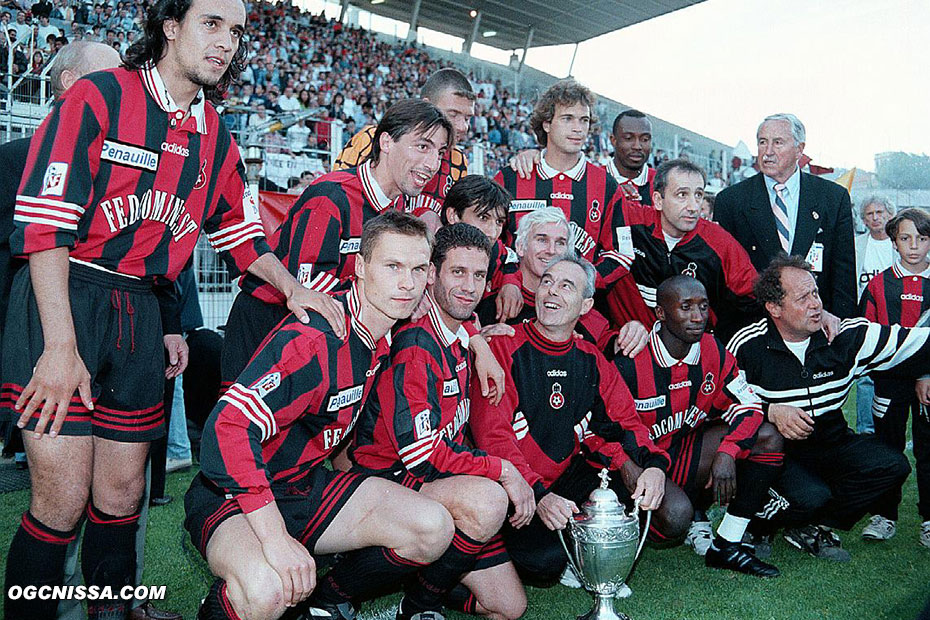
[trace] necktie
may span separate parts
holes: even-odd
[[[778,183],[774,185],[775,197],[773,209],[780,241],[783,248],[786,253],[790,253],[789,230],[789,224],[787,206],[783,194],[786,187],[784,184]]]

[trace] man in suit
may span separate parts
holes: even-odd
[[[856,316],[856,295],[854,245],[850,196],[842,186],[800,171],[799,164],[805,145],[805,127],[793,114],[775,114],[764,119],[757,131],[758,163],[761,173],[722,191],[716,198],[714,218],[746,249],[757,271],[763,271],[774,256],[781,252],[803,257],[813,266],[824,308],[841,319]]]

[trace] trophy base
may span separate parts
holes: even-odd
[[[613,607],[614,596],[595,595],[595,607],[585,614],[578,616],[576,620],[632,620],[628,615],[615,611]]]

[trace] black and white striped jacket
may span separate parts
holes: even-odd
[[[832,343],[828,343],[823,333],[819,331],[811,336],[803,365],[787,347],[771,319],[766,318],[739,330],[730,341],[728,346],[753,389],[765,405],[784,404],[799,407],[815,419],[815,430],[804,442],[832,441],[850,432],[841,409],[854,383],[860,376],[874,372],[885,372],[892,376],[915,379],[930,374],[930,328],[903,328],[897,325],[885,326],[860,318],[841,321],[839,333]]]

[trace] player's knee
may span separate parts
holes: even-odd
[[[907,458],[902,454],[895,454],[893,459],[889,463],[890,474],[897,482],[904,482],[910,474],[912,470]]]
[[[109,477],[104,481],[94,481],[94,503],[101,509],[111,514],[131,514],[139,510],[145,489],[145,476],[120,476],[118,477]]]
[[[410,524],[411,554],[415,556],[408,559],[423,563],[431,563],[440,557],[448,547],[454,534],[454,522],[449,512],[439,502],[427,501],[416,508],[415,515]]]
[[[684,538],[688,530],[694,514],[693,506],[685,493],[676,487],[677,492],[667,492],[660,507],[655,513],[654,526],[664,539],[671,541],[679,541]]]
[[[233,589],[229,588],[227,592],[235,609],[243,619],[274,619],[280,617],[286,609],[282,583],[280,578],[274,570],[267,566],[263,567],[249,574],[249,578],[241,586],[241,601],[233,597]]]
[[[784,446],[784,440],[782,436],[772,424],[765,422],[759,427],[754,451],[760,453],[779,453],[783,452]]]
[[[568,562],[565,552],[559,544],[554,545],[541,545],[532,549],[527,549],[525,553],[512,553],[512,558],[522,578],[532,585],[550,585],[560,577]]]
[[[33,516],[43,524],[53,529],[64,531],[69,531],[75,528],[85,512],[89,496],[89,488],[74,488],[51,496],[47,494],[34,494],[31,501],[30,510]]]
[[[486,484],[475,485],[469,501],[465,502],[465,506],[459,508],[457,519],[461,528],[468,535],[476,540],[483,542],[489,540],[498,532],[505,518],[509,502],[508,497],[502,486],[487,479]]]

